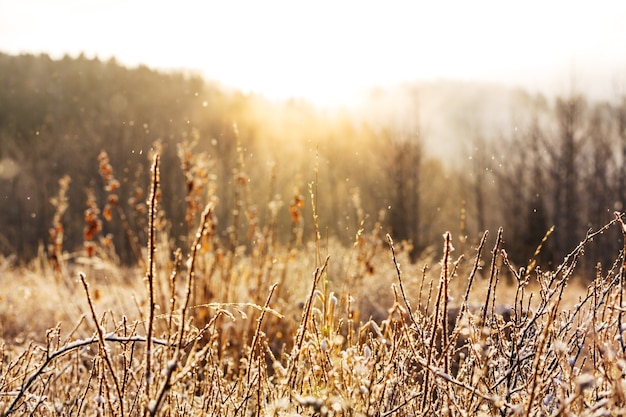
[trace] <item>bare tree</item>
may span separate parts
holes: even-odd
[[[589,144],[588,161],[588,170],[585,184],[586,188],[587,214],[587,228],[597,228],[611,220],[616,203],[615,194],[612,189],[611,179],[616,168],[612,143],[613,121],[613,109],[607,102],[593,107],[590,116],[587,136]],[[615,245],[616,239],[604,239],[589,245],[588,252],[592,263],[599,262],[605,264],[611,261],[606,255],[617,249]],[[623,177],[619,175],[619,181],[623,183]],[[593,268],[593,264],[588,266]]]
[[[618,176],[617,191],[618,200],[616,205],[616,209],[621,210],[625,210],[626,204],[626,96],[623,96],[620,104],[616,109],[616,117],[620,155],[618,166],[619,174]]]
[[[392,185],[390,200],[391,211],[390,226],[395,240],[402,241],[410,241],[415,249],[411,252],[413,257],[417,256],[421,244],[419,231],[420,223],[420,174],[423,156],[423,146],[418,133],[409,134],[393,133],[386,131],[384,135],[384,142],[387,146],[391,161],[386,167],[387,173]]]
[[[550,194],[546,189],[546,174],[545,135],[537,109],[531,109],[533,113],[529,122],[520,121],[513,130],[510,138],[502,138],[500,146],[502,150],[499,156],[499,162],[496,172],[498,194],[501,198],[499,206],[507,235],[507,246],[511,260],[520,265],[527,265],[534,254],[536,248],[549,229],[548,214],[546,210],[546,196]],[[546,262],[552,260],[549,247],[544,247],[537,260]],[[522,124],[528,123],[528,127]]]
[[[554,142],[548,146],[551,158],[551,166],[550,173],[552,181],[553,209],[553,220],[555,224],[555,234],[554,238],[556,255],[560,257],[565,255],[569,248],[573,247],[580,238],[580,214],[583,207],[580,197],[579,182],[581,178],[578,163],[584,145],[583,130],[583,121],[585,102],[582,96],[574,94],[565,99],[557,98],[555,105],[555,115],[557,126],[557,131]]]

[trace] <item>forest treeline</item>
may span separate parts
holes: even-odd
[[[440,247],[442,233],[450,229],[461,252],[473,248],[484,230],[502,227],[509,257],[521,266],[528,262],[547,231],[554,227],[538,259],[543,263],[559,262],[583,238],[588,229],[600,227],[613,218],[613,211],[623,209],[626,196],[626,101],[592,103],[576,92],[554,99],[511,90],[512,105],[500,110],[507,114],[507,125],[492,130],[487,118],[469,113],[460,123],[458,118],[445,122],[454,126],[455,145],[444,155],[430,149],[437,140],[424,129],[424,98],[418,85],[410,87],[409,105],[402,118],[370,120],[347,110],[321,110],[302,100],[271,101],[261,96],[231,90],[192,74],[123,67],[113,59],[105,61],[78,56],[54,60],[45,55],[0,56],[0,251],[27,260],[48,247],[57,219],[62,223],[64,251],[83,251],[86,227],[85,210],[97,208],[103,221],[102,236],[110,235],[123,262],[135,261],[127,227],[142,246],[145,238],[145,203],[150,177],[151,154],[157,149],[161,155],[161,205],[175,246],[181,244],[195,228],[201,206],[213,199],[218,230],[225,243],[245,249],[247,242],[261,237],[251,231],[276,223],[275,244],[293,244],[294,224],[301,221],[301,233],[306,237],[314,233],[311,202],[315,201],[323,238],[332,237],[351,244],[361,228],[391,233],[395,240],[412,242],[414,257],[431,247]],[[589,269],[622,244],[617,233],[588,246]],[[116,195],[127,222],[108,221],[111,193]],[[66,187],[67,207],[61,219],[55,218],[60,203],[58,193]]]

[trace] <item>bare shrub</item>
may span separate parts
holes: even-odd
[[[126,272],[98,247],[90,253],[93,270],[84,274],[65,267],[68,286],[42,285],[55,272],[30,265],[30,275],[22,268],[7,269],[0,279],[3,286],[1,319],[0,415],[232,416],[241,415],[365,416],[414,415],[579,415],[620,414],[626,405],[622,382],[626,366],[623,318],[624,253],[618,253],[609,269],[598,266],[596,275],[571,303],[566,297],[586,244],[616,226],[626,233],[621,214],[598,231],[589,234],[553,271],[542,271],[532,262],[520,268],[511,264],[503,247],[503,230],[498,231],[490,253],[485,253],[489,236],[486,232],[465,265],[465,254],[453,259],[450,233],[446,233],[439,267],[411,264],[408,252],[389,237],[384,242],[379,222],[371,231],[360,230],[351,249],[328,239],[326,248],[319,234],[309,245],[298,240],[302,220],[300,199],[283,216],[293,227],[296,238],[287,248],[269,244],[272,227],[280,217],[277,209],[265,225],[242,205],[236,222],[252,221],[250,249],[234,243],[245,238],[226,233],[226,245],[219,240],[213,197],[200,214],[196,193],[186,201],[189,224],[197,222],[188,248],[173,250],[167,246],[167,227],[160,227],[159,196],[159,155],[154,160],[148,206],[148,236],[142,264]],[[19,306],[13,293],[21,288],[17,276],[28,281],[34,294],[29,306]],[[104,265],[124,278],[109,279],[103,288],[92,276]],[[37,318],[54,320],[47,331],[37,328]],[[516,284],[501,289],[504,275]],[[314,203],[314,230],[320,231]],[[46,317],[46,312],[56,311],[58,316]],[[89,246],[105,244],[92,239]],[[100,165],[109,164],[101,155]]]

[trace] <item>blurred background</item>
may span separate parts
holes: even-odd
[[[70,176],[63,245],[69,250],[80,250],[84,237],[84,215],[89,195],[103,208],[109,196],[99,170],[98,155],[105,149],[120,185],[120,204],[130,215],[131,226],[143,231],[141,208],[149,180],[150,153],[158,148],[162,153],[163,206],[174,237],[182,243],[188,236],[186,180],[181,165],[186,155],[204,188],[198,199],[218,198],[217,215],[225,226],[237,207],[246,209],[247,223],[240,225],[243,234],[254,219],[266,219],[274,209],[284,221],[277,241],[288,242],[291,231],[290,208],[299,197],[305,199],[304,234],[313,233],[309,187],[316,181],[319,215],[324,234],[350,244],[361,228],[371,229],[377,223],[397,240],[410,241],[414,258],[441,244],[441,234],[450,229],[460,250],[473,248],[484,230],[504,227],[505,244],[514,262],[524,265],[551,226],[556,226],[539,259],[547,265],[558,263],[593,228],[601,227],[625,206],[626,189],[626,3],[611,1],[578,2],[420,1],[179,1],[175,3],[111,0],[0,0],[0,251],[28,260],[46,245],[58,206],[59,178]],[[589,269],[622,244],[618,234],[588,247]],[[110,233],[123,261],[132,262],[131,250],[119,223],[104,223],[104,233]],[[244,194],[234,191],[242,178],[247,183]]]

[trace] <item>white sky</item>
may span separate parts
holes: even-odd
[[[48,53],[56,58],[68,53],[73,56],[81,52],[104,59],[114,56],[122,63],[130,65],[141,63],[157,68],[192,68],[229,86],[261,92],[273,98],[281,98],[293,95],[306,97],[321,104],[345,100],[358,88],[410,80],[446,78],[503,82],[531,88],[566,90],[573,78],[578,89],[593,95],[607,95],[626,92],[626,1],[475,0],[459,1],[422,0],[409,1],[325,0],[304,1],[250,0],[181,0],[164,2],[153,0],[0,0],[0,51],[11,53]]]

